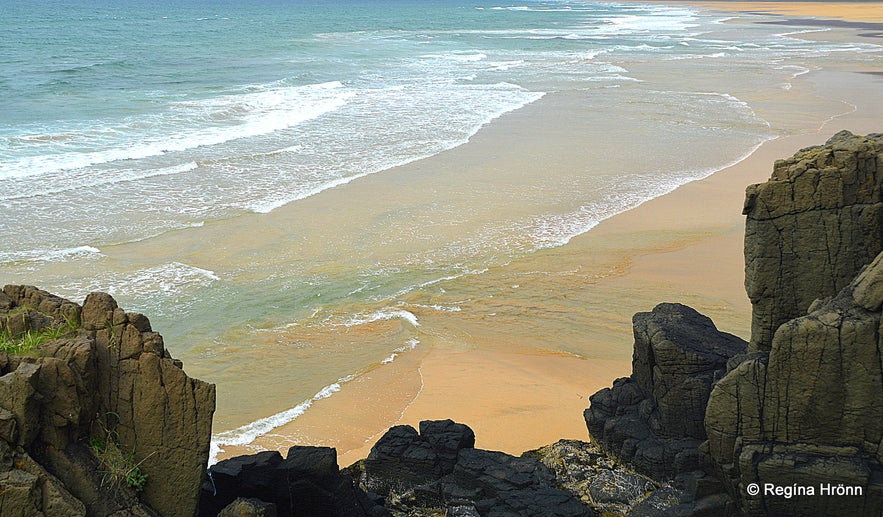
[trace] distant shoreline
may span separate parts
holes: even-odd
[[[883,22],[883,3],[876,1],[861,2],[817,1],[740,1],[732,2],[724,0],[715,1],[711,0],[677,0],[673,1],[659,0],[649,0],[653,3],[664,5],[686,5],[703,7],[712,10],[753,15],[794,16],[788,22],[793,23],[797,22],[804,23],[811,21],[819,23],[830,22],[840,23],[846,22],[857,26],[835,25],[824,25],[829,27],[848,28],[869,28],[878,29],[871,27]],[[822,19],[817,17],[823,17],[828,19]]]

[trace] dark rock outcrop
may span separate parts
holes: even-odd
[[[468,426],[448,420],[439,421],[424,421],[420,423],[420,434],[411,426],[401,425],[390,428],[372,448],[364,464],[366,478],[365,483],[371,491],[386,496],[393,490],[400,492],[437,480],[446,475],[452,474],[461,449],[474,448],[475,434]]]
[[[352,477],[339,473],[335,448],[299,446],[290,448],[284,460],[278,451],[267,451],[251,455],[237,457],[219,462],[208,470],[208,477],[202,486],[199,516],[214,517],[226,511],[232,511],[231,505],[236,505],[244,511],[256,511],[247,508],[262,508],[264,512],[274,511],[275,513],[254,513],[254,515],[277,515],[281,517],[379,517],[388,516],[389,512],[356,485]]]
[[[832,299],[814,304],[809,315],[784,323],[775,334],[770,352],[742,362],[717,384],[709,402],[705,422],[708,433],[708,449],[729,485],[731,493],[746,511],[800,515],[876,515],[883,511],[883,344],[881,312],[883,301],[883,256],[882,252],[856,279]],[[785,497],[762,490],[759,495],[749,496],[745,489],[751,484],[814,487],[814,497]],[[860,487],[861,496],[824,496],[822,486]]]
[[[658,305],[651,313],[637,313],[633,319],[635,339],[632,376],[615,380],[613,387],[599,391],[590,398],[591,406],[583,413],[592,440],[613,456],[655,479],[670,479],[679,474],[703,468],[704,460],[698,449],[706,437],[703,421],[706,405],[714,382],[725,373],[727,363],[732,357],[746,352],[747,343],[735,336],[718,331],[710,319],[683,305],[666,303]]]
[[[361,482],[366,488],[385,496],[387,506],[399,515],[421,514],[500,516],[586,516],[592,514],[591,510],[576,499],[570,492],[560,489],[553,471],[534,458],[513,456],[499,452],[474,449],[474,433],[467,426],[445,420],[420,422],[420,434],[410,426],[395,426],[375,444],[369,456],[364,462]]]
[[[661,485],[647,477],[629,470],[607,455],[596,444],[571,440],[563,440],[535,450],[525,452],[522,456],[536,458],[554,472],[559,486],[571,492],[585,504],[602,514],[627,515],[635,507],[651,496]],[[684,495],[679,492],[676,497],[665,506],[657,509],[660,511],[671,511]]]
[[[787,321],[804,315],[814,300],[832,296],[846,286],[883,248],[883,135],[856,136],[844,130],[831,138],[826,145],[803,150],[789,159],[776,162],[771,179],[765,183],[748,187],[743,213],[747,216],[745,237],[746,289],[753,305],[751,350],[769,351],[776,328]]]
[[[171,358],[145,316],[123,311],[107,293],[90,293],[82,307],[31,286],[5,286],[0,297],[0,327],[10,340],[40,335],[45,342],[25,356],[0,353],[0,506],[4,516],[7,508],[20,508],[10,515],[136,515],[193,516],[198,500],[198,491],[208,457],[215,386],[187,377],[178,361]],[[101,462],[99,449],[121,456],[131,470],[118,472]],[[126,482],[144,490],[137,498]],[[21,506],[17,493],[34,504]]]
[[[880,515],[883,511],[883,343],[881,336],[883,289],[883,239],[883,135],[856,136],[842,131],[822,146],[803,150],[790,159],[777,162],[770,182],[748,188],[746,203],[746,288],[753,304],[751,353],[735,355],[710,377],[703,376],[694,393],[712,389],[703,412],[705,441],[698,451],[711,460],[698,466],[719,478],[718,485],[706,476],[681,477],[695,502],[689,512],[737,511],[749,515]],[[647,458],[673,460],[677,471],[678,456],[654,451],[655,456],[640,453],[641,443],[675,428],[675,435],[701,439],[696,412],[701,400],[682,402],[690,389],[679,372],[655,367],[660,363],[657,349],[641,341],[636,320],[634,375],[595,395],[586,416],[590,431],[601,445],[638,466],[645,465]],[[641,506],[665,490],[660,489],[631,510],[653,514],[652,508]],[[697,342],[714,332],[696,327]],[[668,420],[655,407],[672,407]],[[660,327],[682,326],[680,322],[668,321]],[[677,418],[689,420],[678,426]],[[651,461],[651,471],[660,465]]]

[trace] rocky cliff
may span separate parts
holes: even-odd
[[[735,346],[721,347],[721,336],[708,321],[702,329],[700,316],[676,318],[637,315],[635,319],[635,356],[632,378],[618,380],[612,388],[595,394],[585,416],[590,434],[601,447],[654,477],[676,476],[689,485],[687,500],[700,503],[676,507],[679,514],[718,512],[752,515],[879,515],[883,512],[883,344],[881,334],[883,291],[883,207],[883,135],[856,136],[842,131],[822,146],[803,150],[788,160],[777,162],[770,182],[749,187],[746,196],[746,287],[753,306],[750,353],[742,353]],[[684,373],[700,363],[688,355],[709,357],[714,372],[687,386]],[[687,422],[661,418],[666,412],[686,418]],[[687,465],[678,459],[688,452],[697,460]],[[692,345],[684,346],[684,338],[671,338],[690,332]],[[654,332],[647,332],[646,318],[655,319]],[[662,305],[653,312],[672,312],[672,306]],[[691,448],[680,449],[689,437]],[[713,475],[720,485],[707,481]]]
[[[0,516],[150,515],[191,517],[196,511],[199,487],[207,461],[215,401],[214,386],[186,376],[179,361],[173,360],[144,315],[123,311],[107,293],[91,293],[81,306],[31,286],[5,286],[0,294],[0,428]]]
[[[883,248],[883,135],[857,136],[844,130],[830,139],[826,145],[802,150],[789,159],[776,161],[770,181],[748,187],[743,212],[746,216],[745,247],[746,290],[753,306],[751,341],[752,350],[769,350],[775,330],[787,321],[804,315],[814,300],[834,295],[848,284]]]
[[[704,418],[708,436],[708,450],[731,493],[748,513],[816,515],[879,515],[883,509],[883,336],[880,331],[883,300],[883,253],[834,298],[813,305],[808,315],[787,322],[776,330],[770,351],[740,363],[714,387]],[[781,487],[812,487],[812,496],[787,498],[765,489],[768,482]],[[825,493],[828,486],[862,492],[858,494]],[[762,487],[759,494],[748,495],[752,482]]]
[[[633,317],[634,337],[633,375],[615,381],[613,386],[590,396],[591,406],[583,413],[592,438],[611,454],[649,476],[659,479],[667,479],[702,468],[704,459],[697,449],[706,438],[703,420],[706,405],[714,382],[724,374],[729,359],[746,351],[747,343],[738,337],[718,331],[710,319],[683,305],[666,303],[658,306],[649,313],[638,313]]]

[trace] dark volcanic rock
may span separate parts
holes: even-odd
[[[688,499],[660,488],[630,511],[650,515],[710,515],[739,510],[748,515],[883,515],[883,348],[881,308],[883,297],[883,235],[883,135],[856,136],[842,131],[822,146],[803,150],[790,159],[777,162],[770,182],[748,187],[746,201],[746,288],[753,305],[750,353],[730,336],[722,339],[709,321],[702,322],[694,315],[636,317],[633,374],[591,397],[592,404],[585,414],[590,433],[602,447],[656,478],[675,474]],[[838,495],[825,494],[833,488]]]
[[[455,423],[451,419],[432,421],[421,421],[419,425],[420,435],[433,449],[438,456],[440,469],[444,473],[452,472],[460,450],[474,448],[475,442],[475,435],[471,428],[463,424]]]
[[[1,466],[0,508],[25,508],[13,499],[25,489],[35,509],[9,515],[78,515],[78,509],[56,510],[46,491],[68,494],[51,500],[77,500],[88,515],[154,515],[190,517],[195,512],[201,480],[208,457],[212,414],[214,410],[214,386],[188,377],[164,349],[161,336],[151,331],[147,317],[122,311],[108,294],[91,293],[82,307],[31,286],[5,286],[0,301],[0,328],[14,338],[26,332],[36,335],[58,328],[61,338],[49,339],[29,356],[12,356],[0,351],[0,440],[10,456],[18,459]],[[139,498],[100,464],[88,443],[90,439],[111,440],[147,477]],[[33,461],[39,466],[28,470],[36,480],[29,485],[17,470]]]
[[[748,187],[743,214],[747,215],[745,242],[746,274],[745,285],[753,306],[751,350],[769,351],[776,328],[787,321],[804,315],[814,300],[833,296],[850,282],[883,248],[883,135],[856,136],[844,130],[831,138],[826,145],[803,150],[787,160],[777,161],[769,182]]]
[[[442,495],[445,500],[459,502],[465,500],[472,502],[481,516],[506,515],[584,516],[589,514],[589,509],[583,505],[568,492],[557,488],[556,479],[552,470],[533,458],[519,458],[501,452],[472,449],[464,449],[460,453],[453,473],[440,481]]]
[[[585,516],[593,513],[576,499],[571,493],[559,488],[553,471],[534,458],[524,457],[520,458],[499,452],[474,449],[475,435],[467,426],[446,420],[421,422],[419,435],[411,426],[394,426],[375,445],[364,463],[363,483],[365,487],[386,497],[387,505],[399,515],[414,515],[549,516]]]
[[[584,414],[589,432],[595,442],[612,455],[633,466],[637,470],[657,479],[669,479],[680,473],[689,472],[703,467],[703,458],[697,448],[706,437],[703,422],[706,404],[714,382],[725,373],[728,359],[745,352],[747,344],[737,337],[718,331],[710,319],[690,308],[679,304],[661,304],[649,313],[638,313],[633,318],[635,339],[632,376],[614,381],[613,387],[602,390],[590,397],[591,405]]]
[[[708,449],[734,496],[746,511],[796,515],[879,515],[883,510],[883,338],[880,330],[883,299],[883,253],[833,299],[814,304],[810,313],[781,325],[773,338],[771,351],[742,362],[717,384],[709,401],[705,422],[708,433]],[[750,497],[745,490],[749,483],[812,486],[816,490],[813,497],[785,497],[766,494]],[[821,486],[828,483],[861,488],[862,496],[822,497]]]
[[[223,509],[234,503],[238,499],[252,499],[273,505],[279,517],[360,517],[365,516],[380,517],[389,515],[388,511],[370,498],[367,494],[357,487],[351,477],[341,474],[338,468],[335,448],[299,446],[290,449],[285,460],[276,450],[232,458],[218,463],[209,469],[207,479],[203,484],[198,515],[214,517]]]
[[[372,448],[364,464],[366,479],[365,483],[369,490],[383,496],[387,495],[393,490],[400,492],[438,479],[447,472],[443,471],[441,458],[431,444],[411,426],[399,425],[389,429]]]

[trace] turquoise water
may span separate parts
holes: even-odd
[[[741,159],[761,142],[783,132],[765,120],[748,98],[756,91],[790,89],[790,80],[831,60],[879,61],[879,45],[817,42],[786,35],[800,30],[767,26],[732,28],[722,16],[687,7],[567,1],[236,1],[74,1],[3,1],[0,19],[0,282],[34,284],[80,301],[91,289],[111,292],[125,308],[148,313],[174,353],[219,387],[218,431],[234,429],[223,439],[235,443],[298,416],[314,397],[329,395],[369,365],[385,364],[419,346],[417,308],[401,301],[461,278],[477,284],[488,268],[567,242],[607,217]],[[492,189],[477,202],[426,202],[416,208],[395,199],[370,233],[318,212],[303,224],[303,239],[278,240],[286,253],[242,252],[211,267],[186,252],[126,256],[126,251],[188,231],[214,228],[250,217],[262,218],[363,178],[461,146],[499,117],[554,95],[574,95],[590,126],[608,128],[580,146],[599,148],[597,162],[574,171]],[[270,395],[258,409],[243,401],[249,375],[231,366],[244,356],[272,380],[282,344],[292,362],[284,378],[287,390]],[[366,324],[390,320],[405,326],[368,342],[346,337],[347,346],[331,346],[336,335]],[[447,287],[448,302],[421,306],[443,314],[460,312],[457,290]],[[443,235],[432,233],[440,225],[462,226]],[[257,428],[236,428],[265,417]]]

